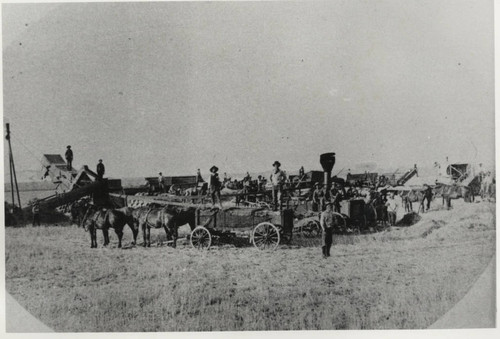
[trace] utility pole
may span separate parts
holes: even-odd
[[[12,202],[15,207],[14,188],[17,193],[17,197],[18,201],[19,209],[21,209],[21,203],[16,173],[15,168],[14,160],[12,150],[10,134],[10,124],[6,123],[6,139],[8,142],[9,148],[9,152],[10,174],[11,189],[12,197]],[[15,188],[14,186],[15,183]]]

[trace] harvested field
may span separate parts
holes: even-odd
[[[111,247],[102,249],[102,233],[98,233],[98,249],[91,249],[89,235],[80,228],[56,226],[6,228],[6,289],[31,313],[56,331],[183,331],[363,329],[415,329],[428,327],[463,297],[495,254],[494,204],[485,202],[469,204],[454,200],[454,210],[434,210],[423,215],[416,225],[396,227],[384,232],[355,236],[339,236],[335,238],[331,259],[322,259],[319,239],[295,239],[292,246],[280,246],[275,252],[260,252],[252,247],[219,246],[202,253],[182,245],[175,249],[164,246],[146,248],[130,246],[131,230],[125,229],[124,249],[118,249],[116,236],[111,231]],[[163,232],[152,232],[152,241],[162,238]]]

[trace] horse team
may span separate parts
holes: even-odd
[[[76,202],[71,206],[71,210],[72,221],[77,223],[89,231],[91,238],[91,248],[97,248],[97,229],[102,230],[104,238],[104,246],[109,245],[109,230],[113,228],[118,238],[118,247],[122,248],[122,238],[125,225],[129,226],[133,234],[133,246],[136,243],[139,230],[142,230],[144,247],[150,247],[151,243],[150,238],[150,232],[151,228],[159,229],[164,228],[168,241],[172,242],[172,245],[175,249],[178,237],[178,228],[188,223],[192,231],[196,226],[196,209],[192,207],[159,206],[132,208],[128,207],[118,208],[102,208],[91,204],[87,202]]]

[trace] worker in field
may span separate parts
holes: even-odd
[[[97,165],[96,170],[98,178],[98,180],[102,180],[105,173],[105,167],[103,163],[102,159],[99,159],[99,161]]]
[[[433,195],[432,188],[428,185],[426,183],[426,189],[424,192],[424,196],[422,201],[422,205],[424,205],[424,201],[427,200],[426,207],[425,211],[429,211],[431,202]]]
[[[32,213],[33,217],[32,222],[32,226],[35,226],[35,222],[39,227],[40,225],[40,210],[39,201],[37,200],[35,200],[32,209]]]
[[[330,251],[332,244],[333,240],[332,238],[333,234],[333,230],[335,226],[336,220],[335,216],[333,212],[333,203],[329,201],[325,205],[325,210],[321,213],[320,222],[323,229],[323,239],[322,250],[323,258],[330,257]]]
[[[164,193],[165,190],[163,177],[162,172],[159,172],[158,177],[159,189],[159,193]]]
[[[65,154],[65,158],[67,162],[67,168],[68,170],[72,170],[73,152],[70,145],[68,145]]]
[[[221,198],[220,189],[221,191],[221,182],[219,178],[218,171],[218,167],[214,166],[213,165],[210,169],[211,174],[210,177],[209,185],[209,189],[211,196],[212,202],[212,206],[215,207],[215,201],[218,200],[218,204],[220,209],[222,209]]]
[[[388,215],[389,223],[391,226],[395,226],[397,218],[397,214],[398,204],[396,200],[395,201],[395,196],[394,192],[391,192],[388,199],[386,203]]]
[[[278,210],[278,205],[281,210],[281,202],[283,185],[286,179],[284,172],[280,168],[281,164],[279,161],[275,161],[272,166],[273,166],[273,171],[270,177],[270,181],[272,185],[272,192],[274,211]],[[278,204],[279,201],[279,206]]]

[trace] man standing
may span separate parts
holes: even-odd
[[[163,179],[162,172],[159,172],[158,180],[159,184],[159,191],[160,193],[164,193],[164,184]]]
[[[197,172],[196,185],[198,188],[198,184],[204,182],[204,181],[201,175],[200,169],[197,169]]]
[[[70,145],[68,145],[65,154],[65,158],[67,162],[67,168],[68,170],[72,170],[73,152]]]
[[[304,168],[302,165],[301,168],[299,170],[299,180],[302,180],[305,173],[304,172]]]
[[[99,161],[97,165],[96,171],[98,176],[98,180],[102,180],[105,173],[105,167],[102,161],[102,159],[99,159]]]
[[[312,210],[315,212],[319,211],[322,197],[322,190],[318,182],[317,181],[314,185],[314,189],[312,195]]]
[[[342,195],[342,191],[339,189],[335,188],[335,189],[332,193],[332,201],[334,206],[334,210],[336,213],[340,213],[341,211],[341,206],[340,202],[341,202],[343,197]]]
[[[284,182],[286,178],[284,172],[279,169],[281,165],[279,161],[275,161],[273,164],[274,169],[270,177],[270,179],[272,186],[272,193],[274,210],[275,212],[278,208],[278,202],[279,200],[279,205],[281,210],[281,205],[282,187]]]
[[[425,186],[427,187],[424,193],[424,197],[422,201],[422,205],[424,204],[424,200],[428,200],[427,201],[426,211],[429,211],[430,207],[430,204],[432,199],[433,193],[432,194],[432,189],[430,186],[426,185]],[[423,205],[422,207],[424,207]]]
[[[389,222],[391,226],[395,226],[397,218],[397,211],[398,205],[395,199],[395,195],[392,191],[387,201],[386,205],[388,209],[388,216]]]
[[[32,222],[32,226],[35,226],[35,223],[37,223],[39,227],[40,225],[40,209],[38,200],[36,200],[33,205],[32,210],[33,218]]]
[[[330,202],[331,200],[331,193],[326,184],[324,184],[322,189],[321,192],[322,192],[320,198],[321,211],[324,211],[326,208],[326,204]]]
[[[212,201],[212,205],[214,208],[215,204],[216,198],[218,199],[219,208],[222,209],[220,190],[221,188],[221,184],[218,173],[217,174],[218,168],[219,167],[213,166],[210,169],[211,174],[209,184],[209,188],[211,196]]]
[[[333,233],[333,229],[335,226],[336,219],[335,219],[332,208],[332,202],[327,202],[325,207],[325,211],[321,212],[320,223],[323,229],[323,243],[322,250],[323,258],[330,257],[330,249],[333,241],[332,237]]]

